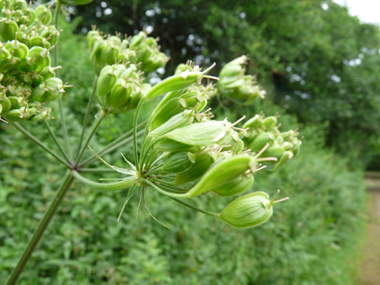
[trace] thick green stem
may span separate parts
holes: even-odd
[[[89,134],[85,142],[81,148],[78,154],[75,164],[75,166],[77,166],[85,150],[87,145],[97,130],[104,118],[107,114],[106,112],[102,110],[99,117],[97,118],[96,119],[93,124]]]
[[[71,168],[70,164],[64,160],[64,159],[57,155],[54,151],[49,148],[39,140],[22,127],[22,126],[15,122],[9,122],[10,124],[27,137],[42,148],[43,149],[50,154],[57,160],[63,164],[68,168]]]
[[[98,76],[96,76],[95,79],[93,90],[88,103],[87,106],[85,117],[83,123],[82,130],[80,138],[78,147],[78,151],[77,155],[79,155],[79,152],[81,148],[84,135],[86,127],[87,127],[90,113],[91,111],[91,109],[95,95],[97,86]]]
[[[17,280],[19,277],[39,242],[51,220],[62,201],[64,197],[71,185],[74,179],[70,171],[67,171],[64,181],[60,187],[56,195],[38,226],[33,234],[33,235],[23,253],[6,284],[11,285],[16,284]]]
[[[65,157],[66,161],[70,163],[70,160],[68,156],[64,150],[61,144],[58,140],[54,133],[50,127],[50,126],[47,120],[43,120],[48,131],[52,137],[54,141],[58,147],[63,156]]]
[[[106,191],[116,191],[128,188],[132,186],[132,185],[136,183],[136,178],[134,177],[129,177],[121,181],[112,183],[100,183],[94,182],[82,176],[77,172],[73,170],[73,176],[80,181],[96,189]]]

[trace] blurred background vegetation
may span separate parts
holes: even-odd
[[[360,276],[361,250],[365,242],[366,188],[363,178],[365,169],[379,169],[380,137],[380,55],[379,26],[363,23],[349,15],[347,9],[331,1],[309,0],[282,0],[220,1],[181,0],[143,1],[96,0],[88,5],[68,8],[75,13],[62,16],[59,55],[64,79],[75,86],[64,98],[65,112],[69,122],[69,132],[73,143],[78,139],[83,116],[94,78],[85,36],[92,24],[107,33],[118,32],[131,35],[144,28],[160,39],[161,49],[171,58],[167,66],[151,76],[170,76],[178,64],[190,59],[203,67],[216,61],[215,76],[225,63],[243,54],[250,56],[249,73],[255,74],[268,93],[266,99],[257,101],[249,107],[226,101],[223,108],[216,101],[212,103],[213,112],[222,118],[228,115],[232,120],[245,114],[248,118],[263,110],[267,116],[279,112],[283,130],[299,127],[304,138],[300,155],[275,173],[261,172],[257,174],[252,191],[266,191],[272,196],[278,187],[291,200],[276,207],[272,219],[262,226],[242,231],[234,229],[221,222],[184,208],[165,198],[148,200],[150,210],[173,230],[167,231],[144,213],[135,219],[137,200],[129,204],[120,222],[115,222],[127,192],[102,193],[78,183],[74,184],[21,277],[20,284],[302,284],[355,284]],[[55,193],[64,172],[53,160],[9,126],[0,124],[0,281],[5,280],[21,254],[26,243]],[[132,114],[109,117],[91,144],[94,149],[99,149],[130,128]],[[198,201],[200,208],[221,209],[229,202],[203,195]],[[41,123],[31,122],[26,126],[36,137],[55,147]],[[131,144],[104,158],[121,167],[120,150],[127,156],[131,154]],[[146,117],[156,102],[152,102],[145,107]],[[58,112],[53,127],[59,129]]]

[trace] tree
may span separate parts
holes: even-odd
[[[300,1],[294,0],[280,1],[224,1],[212,2],[193,0],[189,1],[173,0],[151,2],[134,0],[131,4],[119,1],[102,1],[98,0],[90,5],[76,8],[83,19],[83,27],[90,28],[90,24],[97,24],[102,30],[110,30],[124,27],[119,32],[132,34],[140,28],[152,29],[152,36],[159,37],[162,48],[171,58],[167,69],[168,75],[180,63],[192,58],[197,64],[206,64],[210,62],[226,62],[239,55],[247,54],[251,57],[250,72],[257,74],[260,82],[264,84],[274,102],[286,108],[288,112],[297,114],[301,122],[308,124],[319,124],[328,122],[327,133],[327,144],[339,152],[350,156],[355,163],[367,164],[373,155],[379,152],[379,103],[380,85],[377,80],[380,74],[379,61],[380,35],[376,25],[362,23],[355,17],[349,15],[347,9],[331,1]],[[126,11],[133,11],[132,17],[128,17]]]

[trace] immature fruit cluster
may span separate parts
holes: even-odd
[[[57,43],[59,37],[59,33],[53,24],[51,26],[52,14],[49,8],[42,5],[35,7],[28,6],[26,0],[0,0],[0,37],[3,42],[11,41],[16,39],[30,48],[34,46],[39,46],[45,48],[49,48],[53,46]]]
[[[236,100],[243,101],[248,104],[255,100],[257,97],[264,98],[266,93],[256,82],[254,76],[250,75],[245,75],[245,66],[247,62],[248,58],[245,56],[241,56],[226,64],[222,69],[219,74],[219,81],[217,85],[217,89],[220,94],[229,98]]]
[[[134,63],[141,70],[145,72],[150,72],[166,65],[167,59],[164,53],[159,52],[159,48],[155,39],[151,37],[147,37],[145,33],[141,32],[129,39],[122,39],[118,36],[109,36],[104,37],[100,31],[93,30],[88,33],[87,37],[90,47],[91,54],[90,57],[93,63],[95,70],[98,72],[106,65],[114,64],[119,62],[123,63],[128,62]]]
[[[264,157],[273,157],[278,158],[276,162],[268,161],[267,164],[273,164],[274,166],[272,170],[278,169],[280,167],[287,161],[297,155],[301,145],[301,140],[297,138],[298,132],[291,130],[284,132],[279,132],[279,125],[277,125],[277,117],[275,116],[266,117],[263,115],[256,115],[244,124],[244,128],[248,129],[244,136],[243,140],[249,149],[254,153],[259,152],[266,144],[269,147],[259,156]]]
[[[99,103],[104,110],[109,113],[117,113],[126,112],[136,107],[143,95],[147,93],[151,88],[150,84],[146,84],[142,83],[143,79],[140,72],[134,64],[125,65],[123,64],[115,64],[113,65],[108,65],[103,68],[100,73],[97,84],[97,95]]]
[[[257,151],[249,151],[245,142],[252,144],[249,139],[255,131],[274,130],[276,126],[276,117],[265,118],[261,115],[260,127],[249,129],[236,127],[241,120],[231,124],[228,120],[213,120],[213,114],[206,107],[209,94],[213,91],[208,87],[199,88],[196,84],[203,78],[213,78],[199,71],[199,67],[187,66],[179,66],[175,75],[166,79],[147,91],[142,98],[136,112],[145,100],[167,93],[157,106],[148,121],[142,141],[140,155],[136,155],[136,165],[130,164],[130,169],[122,169],[110,166],[119,172],[128,175],[121,187],[134,185],[130,190],[127,200],[140,188],[143,194],[146,187],[152,188],[162,194],[175,199],[180,198],[192,198],[206,193],[210,193],[224,197],[233,196],[243,193],[251,187],[254,181],[253,174],[263,168],[260,163],[271,162],[277,162],[278,157],[266,155],[272,145],[266,141]],[[220,214],[214,213],[212,215],[221,219],[233,226],[241,228],[250,227],[260,224],[268,220],[272,213],[273,200],[269,201],[267,194],[262,195],[258,193],[248,194],[249,199],[242,197],[229,205]],[[111,87],[117,80],[116,71],[119,65],[107,66],[103,69],[99,78],[103,82],[97,87],[105,92],[111,92]],[[257,119],[251,119],[246,123],[250,126],[256,126]],[[103,87],[108,81],[109,87]],[[296,139],[293,133],[292,140]]]
[[[56,43],[59,35],[53,26],[45,26],[50,23],[51,17],[51,12],[43,6],[36,7],[36,9],[28,8],[25,1],[18,0],[14,1],[1,1],[0,5],[2,16],[2,20],[0,20],[0,35],[2,39],[0,43],[0,115],[9,121],[32,120],[36,121],[50,118],[51,108],[43,106],[44,104],[58,99],[63,95],[65,86],[60,78],[55,77],[55,70],[61,67],[51,67],[51,62],[49,51],[46,47]]]

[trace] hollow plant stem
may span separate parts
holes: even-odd
[[[70,164],[63,159],[63,158],[58,155],[52,150],[39,140],[26,130],[20,125],[16,122],[9,122],[9,123],[24,135],[27,137],[42,148],[43,149],[50,154],[57,160],[63,164],[68,168],[71,168]]]
[[[65,119],[63,108],[62,99],[61,97],[58,101],[59,105],[59,109],[61,121],[62,130],[68,156],[72,161],[72,159],[71,146],[70,146],[68,134]],[[55,9],[54,16],[55,26],[58,31],[58,29],[59,17],[62,4],[59,0],[58,0]],[[58,48],[56,44],[54,51],[54,62],[55,66],[58,66]],[[59,70],[56,70],[56,76],[59,77]]]
[[[88,102],[85,117],[83,123],[82,130],[80,138],[78,147],[78,151],[77,156],[79,155],[79,152],[81,148],[84,135],[86,128],[88,124],[89,117],[91,110],[97,87],[98,75],[97,77],[96,75],[95,80],[92,93]]]
[[[48,124],[47,120],[43,120],[47,129],[57,146],[64,157],[65,157],[66,161],[70,163],[70,160],[67,154],[63,148],[61,144],[58,140],[54,133],[50,127],[49,122]]]
[[[99,117],[95,120],[91,128],[90,132],[88,136],[80,150],[77,157],[75,164],[75,166],[77,166],[82,156],[87,145],[99,127],[104,118],[107,114],[106,112],[102,110]]]
[[[18,262],[6,284],[11,285],[16,284],[17,280],[22,272],[39,242],[57,209],[60,205],[65,195],[73,182],[74,178],[70,171],[67,171],[65,178],[44,216],[37,227]]]

